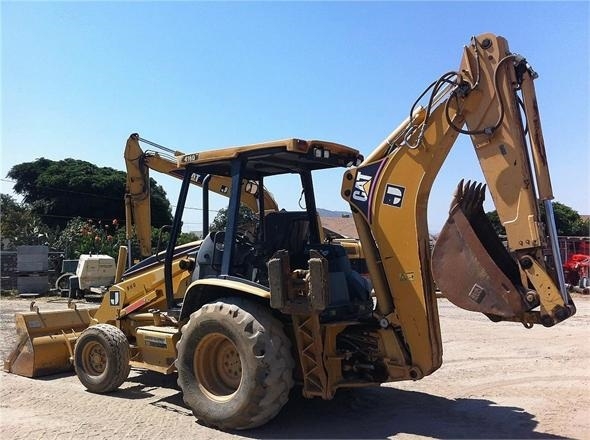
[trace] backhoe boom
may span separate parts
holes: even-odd
[[[376,312],[386,324],[401,330],[400,346],[408,348],[412,360],[425,375],[439,367],[442,353],[434,284],[430,276],[431,268],[437,286],[449,300],[461,307],[484,313],[494,320],[522,321],[527,327],[537,322],[549,326],[576,313],[559,277],[561,265],[546,259],[547,237],[555,234],[546,232],[541,217],[538,199],[551,200],[552,194],[534,89],[532,70],[524,58],[510,53],[505,38],[484,34],[474,38],[465,49],[459,71],[445,74],[433,86],[428,107],[412,109],[411,116],[397,129],[357,168],[350,169],[343,179],[342,196],[350,203],[373,282],[377,304]],[[435,178],[459,134],[470,135],[483,173],[508,239],[508,252],[501,244],[491,228],[482,209],[485,186],[469,182],[460,184],[447,221],[431,257],[426,211],[430,191]],[[530,147],[527,142],[521,112],[526,114]],[[520,104],[519,91],[523,94],[524,110]],[[558,249],[550,250],[559,262]],[[551,225],[553,220],[549,215],[545,221]],[[529,147],[534,161],[529,160]]]

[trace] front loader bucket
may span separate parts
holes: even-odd
[[[485,186],[460,182],[449,216],[438,238],[432,254],[432,269],[434,281],[444,296],[457,306],[467,310],[484,313],[491,318],[498,317],[510,320],[517,320],[520,315],[532,307],[523,300],[524,289],[521,282],[518,267],[497,236],[489,220],[483,210],[483,205]]]
[[[16,323],[17,341],[8,358],[4,363],[4,371],[27,377],[37,377],[71,370],[72,366],[71,359],[75,342],[82,331],[89,326],[97,307],[80,309],[72,308],[64,310],[40,312],[37,307],[31,306],[31,312],[18,313],[15,315]]]

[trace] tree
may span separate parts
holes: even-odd
[[[556,226],[558,235],[563,236],[590,236],[590,224],[589,220],[584,220],[578,213],[578,212],[567,206],[558,202],[553,202],[553,208],[556,221]]]
[[[258,217],[251,209],[244,205],[240,205],[238,213],[238,230],[243,231],[252,229],[252,226],[258,224]],[[210,226],[210,232],[216,232],[225,230],[227,226],[227,220],[228,208],[221,208],[218,212]]]
[[[91,163],[70,158],[58,161],[41,158],[31,162],[23,163],[12,167],[7,176],[15,180],[14,191],[23,196],[24,202],[30,206],[33,213],[37,214],[47,226],[64,228],[69,220],[78,217],[109,222],[115,219],[121,220],[125,218],[124,197],[126,173],[106,167],[98,167]],[[159,227],[172,222],[171,207],[164,190],[154,179],[150,178],[151,196],[152,226]]]
[[[590,221],[581,217],[578,212],[567,206],[558,202],[552,202],[555,219],[557,232],[558,236],[590,236]],[[500,223],[497,211],[492,211],[485,214],[491,222],[494,229],[499,235],[505,235],[506,233],[504,228]],[[544,220],[544,209],[542,209],[541,214]]]
[[[33,212],[27,205],[18,203],[10,195],[4,194],[0,194],[0,211],[1,215],[0,230],[0,236],[2,239],[2,249],[13,249],[17,246],[24,245],[28,245],[45,244],[51,232],[46,225],[42,222],[40,217]]]
[[[187,244],[188,243],[198,241],[201,237],[195,233],[193,232],[188,232],[186,233],[181,233],[178,238],[177,243],[177,245]]]
[[[497,235],[506,235],[506,232],[504,227],[501,223],[498,214],[496,210],[489,212],[486,213],[486,215],[490,221],[493,227],[493,228]]]

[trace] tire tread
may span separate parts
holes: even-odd
[[[264,334],[271,335],[272,343],[266,344],[266,349],[263,355],[257,357],[262,359],[262,363],[272,365],[270,373],[257,383],[257,387],[247,405],[239,413],[228,419],[211,421],[206,419],[206,410],[201,414],[193,408],[193,414],[204,423],[224,429],[236,430],[249,429],[262,425],[275,417],[287,401],[289,392],[293,385],[292,370],[294,364],[290,349],[291,344],[284,332],[281,323],[271,315],[267,308],[259,304],[240,298],[223,298],[214,303],[206,304],[192,314],[188,322],[183,328],[182,334],[177,346],[179,355],[185,342],[183,338],[185,333],[205,317],[213,317],[217,314],[224,315],[233,321],[247,335],[253,352],[258,341]],[[178,385],[183,388],[180,371]],[[183,389],[183,397],[187,405],[191,406],[185,397]]]
[[[130,371],[130,357],[128,341],[124,333],[118,328],[112,325],[106,324],[98,324],[85,330],[76,344],[74,360],[75,368],[77,374],[80,380],[86,387],[89,391],[100,394],[115,391],[127,378]],[[107,349],[115,356],[109,363],[104,380],[98,382],[92,380],[92,377],[87,374],[78,363],[78,345],[80,342],[84,343],[85,339],[90,337],[97,338],[108,345]]]

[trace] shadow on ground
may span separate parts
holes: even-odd
[[[450,399],[420,392],[401,390],[389,387],[340,390],[332,401],[302,398],[300,388],[294,388],[289,401],[276,418],[264,426],[251,430],[233,432],[239,436],[257,439],[291,439],[295,438],[318,439],[369,439],[386,438],[400,434],[421,436],[445,439],[456,438],[532,439],[536,438],[553,439],[566,438],[544,433],[534,432],[537,425],[533,415],[517,407],[500,406],[489,400],[467,398],[461,399]],[[117,393],[117,397],[135,399],[152,396],[149,391],[154,387],[164,387],[177,392],[151,404],[192,417],[190,410],[184,405],[180,391],[176,383],[176,374],[165,376],[150,372],[143,372],[128,380],[138,384]]]

